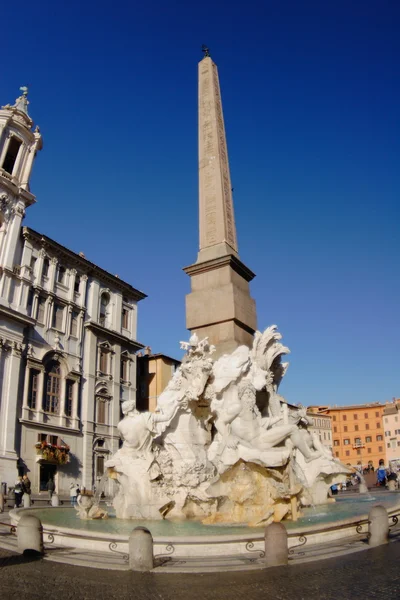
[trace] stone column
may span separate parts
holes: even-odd
[[[44,404],[44,391],[45,377],[45,373],[44,368],[40,369],[38,384],[38,389],[37,396],[38,400],[36,410],[36,420],[39,422],[43,422]]]
[[[37,268],[37,275],[34,281],[41,286],[42,282],[43,272],[43,268],[44,260],[47,256],[45,250],[42,248],[39,252]]]
[[[36,318],[38,305],[39,292],[36,290],[35,289],[33,296],[32,309],[31,316],[34,318]]]
[[[8,358],[9,364],[5,396],[6,400],[6,410],[4,426],[5,430],[5,449],[7,454],[16,454],[15,439],[15,435],[17,419],[18,395],[19,387],[21,362],[22,348],[21,344],[14,341],[11,345],[11,352]]]
[[[24,384],[23,397],[22,414],[22,418],[24,419],[28,419],[29,417],[28,394],[29,390],[30,376],[30,367],[26,365],[25,371]]]
[[[49,330],[52,326],[53,317],[54,303],[54,298],[51,296],[49,296],[46,302],[47,308],[48,309],[45,308],[47,314],[45,316],[45,328]]]
[[[78,380],[74,382],[73,391],[72,417],[72,419],[74,428],[77,428],[79,423],[78,407],[79,403],[79,392],[80,380],[79,382]]]
[[[3,266],[11,270],[12,270],[15,264],[17,247],[21,228],[22,220],[25,215],[25,208],[22,201],[18,201],[13,208],[13,215],[10,219],[8,225],[6,241],[6,246],[3,260],[4,262]]]
[[[68,299],[73,302],[74,300],[74,290],[75,282],[77,274],[77,270],[75,269],[70,269],[69,287],[68,294]]]
[[[86,274],[81,275],[80,292],[79,304],[81,307],[85,306],[86,291],[87,287],[88,277]]]
[[[35,158],[37,147],[37,141],[28,149],[28,155],[26,159],[25,164],[20,176],[21,186],[26,189],[28,185],[30,175],[34,158]]]
[[[49,279],[48,283],[49,287],[48,286],[49,291],[54,291],[55,285],[57,266],[58,262],[57,258],[53,257],[52,257],[50,261],[49,274]]]

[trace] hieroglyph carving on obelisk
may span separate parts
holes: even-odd
[[[199,190],[200,252],[197,262],[228,254],[237,254],[238,250],[232,196],[232,190],[220,90],[217,67],[208,55],[199,64]]]

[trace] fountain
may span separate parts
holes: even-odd
[[[326,502],[327,493],[333,481],[343,480],[349,471],[307,430],[306,410],[300,407],[290,407],[282,396],[278,395],[278,387],[289,365],[280,359],[290,351],[280,343],[281,336],[273,325],[255,336],[252,348],[241,346],[213,361],[214,347],[193,335],[188,343],[181,343],[186,354],[180,367],[161,396],[155,413],[139,413],[131,401],[122,404],[124,416],[118,427],[124,441],[122,447],[106,464],[109,475],[118,483],[118,491],[113,501],[117,517],[127,519],[187,519],[198,520],[205,524],[245,524],[259,527],[284,518],[296,520],[301,506]],[[300,470],[304,474],[301,482],[295,475]]]
[[[305,408],[289,405],[277,391],[288,366],[281,358],[290,351],[280,343],[281,336],[274,325],[262,333],[256,332],[252,348],[240,346],[230,354],[213,359],[214,349],[206,339],[200,340],[194,335],[182,344],[187,353],[180,367],[161,396],[155,413],[137,411],[133,402],[125,402],[122,406],[124,416],[118,426],[124,444],[107,463],[107,476],[115,480],[117,489],[112,508],[106,510],[100,504],[105,478],[99,483],[96,493],[82,492],[76,508],[20,509],[11,512],[12,524],[17,524],[23,509],[36,514],[42,521],[46,537],[58,546],[127,554],[129,533],[138,525],[149,528],[154,540],[154,553],[158,556],[174,556],[178,561],[189,557],[248,556],[251,560],[263,554],[265,526],[273,522],[283,522],[288,529],[289,549],[304,543],[326,543],[367,533],[369,502],[376,498],[359,495],[339,498],[337,502],[327,498],[330,485],[344,480],[350,470],[336,459],[309,431]],[[379,500],[394,517],[400,509],[396,494],[379,492]]]

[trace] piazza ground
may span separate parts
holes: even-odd
[[[388,600],[400,598],[400,541],[394,541],[388,545],[336,558],[313,563],[293,565],[257,571],[198,574],[175,574],[118,572],[71,566],[39,559],[25,558],[20,555],[0,549],[0,597],[6,599],[16,597],[20,600],[29,600],[59,597],[65,600],[75,599],[120,600],[130,599],[141,600],[188,600],[192,599],[211,600],[278,600],[327,599],[382,598]]]

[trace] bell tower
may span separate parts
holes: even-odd
[[[36,201],[34,195],[30,192],[29,183],[33,162],[37,152],[42,149],[42,138],[38,125],[33,131],[33,122],[28,113],[28,87],[20,87],[22,94],[18,97],[13,105],[9,104],[1,107],[0,112],[0,267],[7,269],[13,268],[21,224],[26,209]]]

